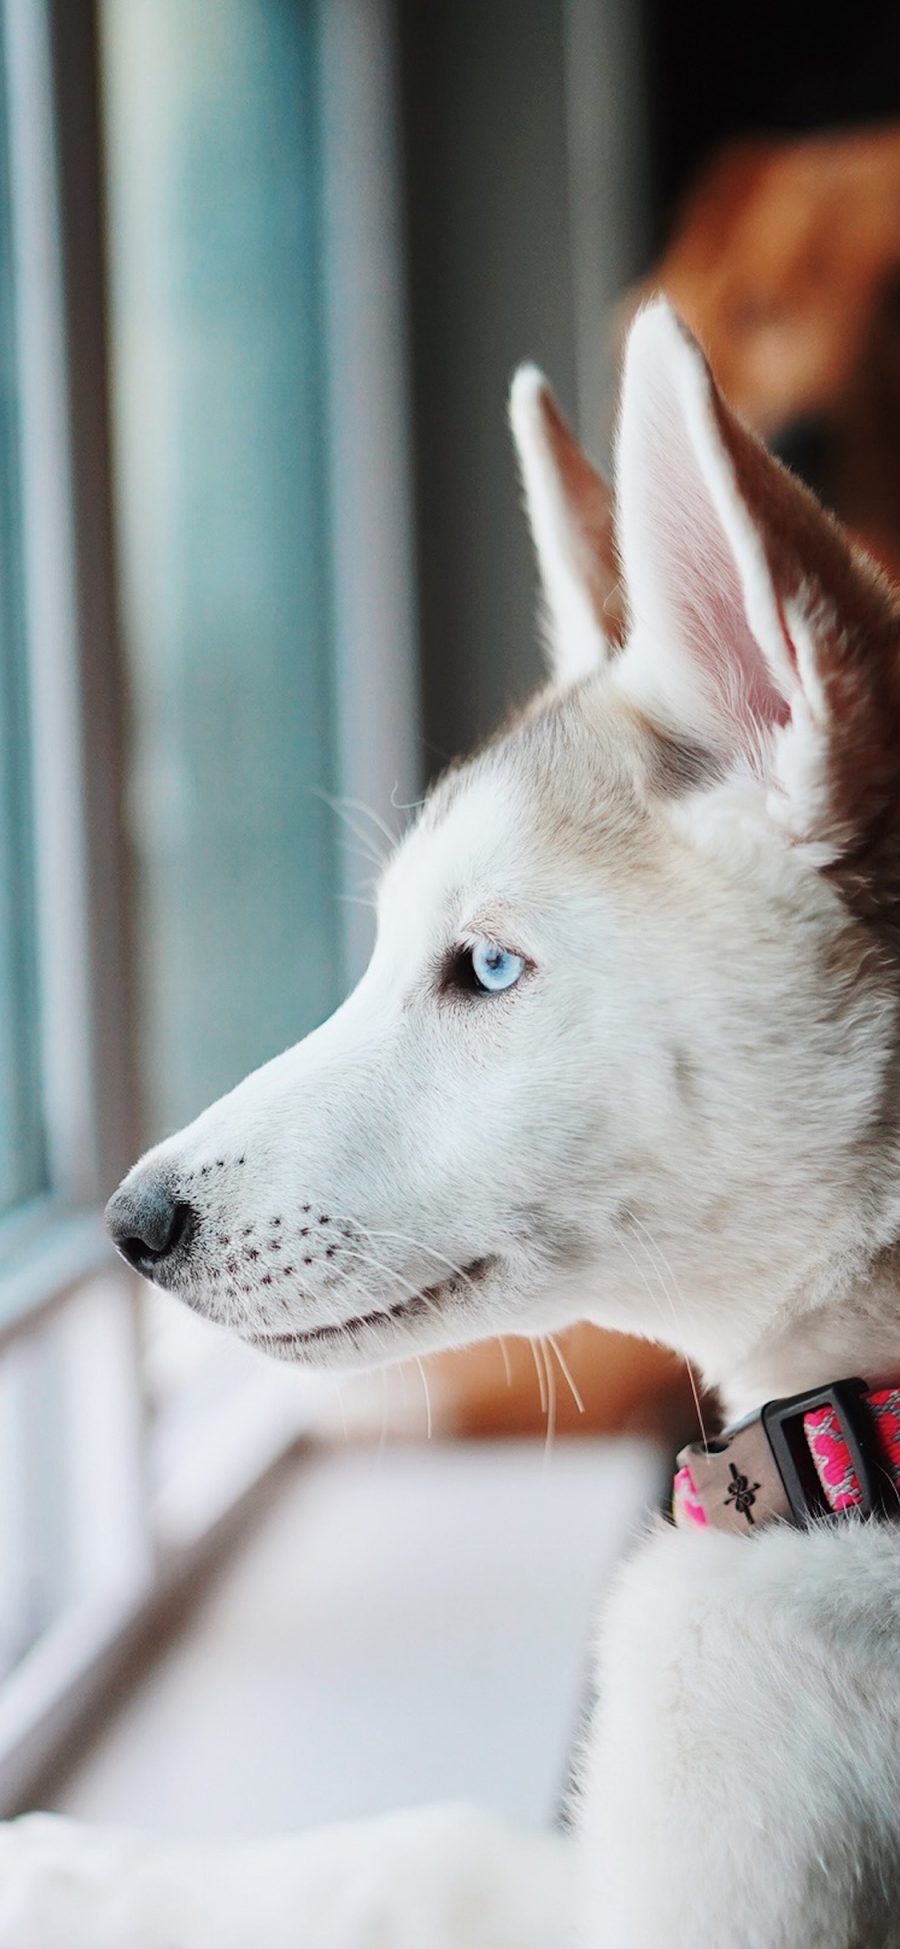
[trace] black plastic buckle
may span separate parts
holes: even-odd
[[[824,1388],[765,1404],[760,1417],[796,1524],[804,1525],[814,1518],[832,1518],[845,1512],[831,1510],[824,1493],[804,1430],[803,1419],[808,1412],[827,1406],[834,1410],[860,1490],[861,1500],[853,1505],[852,1514],[863,1517],[886,1514],[884,1487],[887,1473],[878,1446],[872,1415],[867,1405],[868,1384],[858,1378],[850,1378]]]

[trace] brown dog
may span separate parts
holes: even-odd
[[[719,382],[740,414],[852,529],[864,546],[895,577],[900,577],[900,127],[792,141],[747,141],[721,153],[689,197],[661,263],[628,303],[627,310],[654,291],[664,291],[705,347]]]

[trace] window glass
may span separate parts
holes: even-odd
[[[340,937],[334,816],[322,796],[334,783],[321,344],[314,8],[272,0],[107,0],[102,6],[110,218],[112,347],[125,618],[132,687],[131,827],[136,860],[138,964],[146,1137],[181,1124],[253,1066],[304,1034],[337,999]]]
[[[41,1190],[45,1183],[42,1095],[39,1065],[34,926],[33,867],[28,740],[27,668],[22,581],[18,456],[17,371],[3,48],[0,42],[0,1218]]]

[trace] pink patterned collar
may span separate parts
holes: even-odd
[[[900,1380],[874,1384],[853,1378],[767,1404],[760,1413],[741,1421],[707,1444],[695,1444],[680,1451],[673,1487],[672,1514],[676,1525],[685,1529],[709,1527],[746,1535],[776,1519],[786,1520],[802,1526],[817,1518],[900,1516]]]

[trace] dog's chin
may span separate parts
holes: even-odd
[[[477,1259],[446,1280],[391,1302],[384,1301],[365,1310],[351,1311],[341,1320],[310,1326],[261,1326],[257,1321],[237,1326],[241,1338],[257,1349],[282,1361],[323,1368],[353,1368],[368,1367],[466,1342],[484,1333],[485,1288],[496,1286],[500,1266],[496,1257]]]

